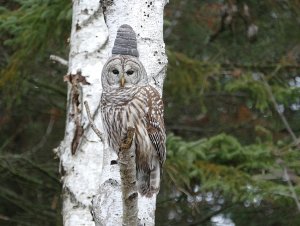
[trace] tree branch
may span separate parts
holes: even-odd
[[[99,137],[102,142],[104,141],[103,136],[103,134],[99,131],[101,130],[98,130],[94,122],[93,121],[90,111],[89,105],[88,105],[87,101],[84,101],[84,103],[87,113],[88,119],[90,123],[91,127],[94,131],[98,137]]]
[[[270,98],[272,102],[275,109],[279,115],[282,121],[292,138],[294,143],[298,145],[300,143],[299,142],[296,136],[290,126],[288,122],[283,113],[284,112],[279,111],[279,106],[273,94],[272,90],[270,86],[264,77],[264,75],[262,75],[260,76],[266,88]],[[288,173],[288,167],[285,165],[284,160],[280,159],[279,161],[280,161],[283,168],[284,178],[287,182],[289,188],[292,194],[292,196],[296,204],[298,210],[300,213],[300,206],[299,199],[296,192],[294,187],[291,181],[291,179]],[[278,69],[279,71],[279,68],[275,70],[275,73]]]
[[[136,182],[136,165],[135,146],[131,144],[133,144],[135,129],[130,126],[127,131],[127,136],[123,141],[120,148],[119,156],[119,160],[118,160],[120,168],[121,184],[122,191],[123,211],[123,223],[122,221],[123,226],[137,226],[138,210],[138,196]]]
[[[292,130],[286,118],[283,113],[284,112],[279,111],[279,106],[273,94],[272,90],[270,86],[262,74],[261,77],[261,78],[265,86],[272,103],[274,107],[281,119],[284,125],[291,136],[293,140],[295,143],[299,141],[298,140],[296,136]]]
[[[288,184],[290,190],[292,194],[292,196],[297,206],[299,213],[300,211],[300,205],[298,197],[291,181],[291,179],[286,166],[283,166],[284,176],[284,177],[286,180]]]
[[[57,62],[64,66],[68,66],[68,61],[58,56],[54,55],[50,55],[50,60]]]

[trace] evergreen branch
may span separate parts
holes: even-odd
[[[279,106],[273,94],[272,90],[270,86],[264,77],[264,75],[262,75],[260,76],[266,88],[270,98],[272,102],[275,109],[279,115],[282,121],[293,140],[298,146],[299,142],[296,136],[290,126],[286,118],[283,113],[284,112],[279,111]],[[284,178],[286,179],[288,186],[292,194],[292,196],[296,204],[298,210],[300,213],[300,204],[299,199],[297,195],[294,187],[291,181],[291,179],[288,173],[288,167],[287,167],[282,159],[278,160],[282,163],[281,166],[282,164],[284,174]],[[276,72],[281,68],[277,67],[275,71]]]
[[[15,206],[25,211],[26,212],[34,212],[35,206],[36,205],[30,202],[25,198],[21,196],[17,193],[12,190],[2,186],[0,186],[0,198],[2,198],[8,201],[14,205]]]
[[[211,221],[211,220],[213,217],[218,215],[225,211],[226,211],[231,208],[238,204],[239,203],[234,203],[226,206],[224,206],[219,210],[215,211],[206,216],[202,219],[196,222],[190,223],[189,226],[195,226],[204,224],[209,221]]]
[[[251,123],[252,123],[257,119],[255,118],[243,122],[232,125],[225,125],[224,127],[212,128],[199,128],[199,126],[185,126],[179,123],[177,124],[179,125],[169,125],[168,128],[169,130],[174,131],[183,131],[199,133],[207,133],[215,132],[213,133],[230,132],[237,130],[235,129],[251,128]],[[196,122],[196,120],[195,120],[191,122]],[[298,141],[300,142],[300,138]]]
[[[4,221],[18,223],[19,225],[28,226],[32,226],[32,222],[27,222],[23,220],[20,220],[9,218],[3,215],[0,215],[0,220],[3,220]]]
[[[59,184],[61,183],[57,177],[57,176],[50,174],[52,173],[48,171],[41,166],[34,162],[30,159],[26,157],[24,157],[25,155],[24,156],[19,154],[7,154],[3,155],[0,155],[0,160],[7,160],[11,159],[15,160],[19,160],[23,162],[25,162],[32,166],[32,167],[36,169],[42,173],[47,176],[55,182]]]
[[[20,158],[22,159],[28,163],[33,167],[35,168],[45,175],[49,177],[53,181],[58,184],[60,184],[60,180],[56,177],[58,176],[53,175],[48,171],[39,165],[27,158],[23,157]]]
[[[291,179],[286,167],[285,165],[283,169],[284,173],[284,177],[286,180],[288,184],[290,190],[292,194],[293,199],[294,199],[297,206],[299,213],[300,211],[300,203],[298,197],[291,181]]]
[[[34,153],[42,148],[46,143],[47,142],[50,135],[52,131],[54,125],[55,119],[56,118],[52,115],[51,114],[50,118],[46,131],[44,135],[37,145],[33,147],[31,151],[30,150],[30,154],[34,154]]]
[[[2,168],[11,174],[11,176],[14,176],[16,178],[20,178],[23,183],[26,182],[36,185],[43,185],[43,182],[33,177],[27,176],[29,175],[25,172],[26,173],[21,172],[25,170],[23,170],[19,172],[11,167],[7,164],[7,166],[1,163],[0,164],[1,168]],[[22,167],[18,166],[16,166],[20,168]],[[49,187],[48,185],[47,187]]]
[[[191,58],[184,54],[178,52],[172,51],[168,51],[168,55],[170,59],[174,55],[176,59],[177,60],[183,63],[183,64],[192,65],[198,66],[202,68],[204,67],[217,68],[230,68],[228,69],[236,68],[249,69],[254,70],[252,69],[267,70],[273,70],[279,67],[280,67],[281,70],[286,70],[295,69],[299,70],[300,68],[300,64],[292,64],[284,63],[286,64],[276,63],[270,63],[266,64],[258,62],[248,63],[237,63],[233,62],[229,63],[216,63],[212,61],[203,61],[196,59]]]
[[[277,103],[272,91],[271,87],[270,86],[266,80],[263,75],[260,76],[265,86],[270,98],[273,105],[276,111],[280,117],[282,121],[288,132],[292,138],[295,144],[298,140],[295,134],[291,128],[283,112],[279,111],[280,108],[279,107],[278,103]],[[300,212],[300,209],[299,210]]]
[[[5,149],[7,145],[11,143],[19,133],[20,133],[28,126],[22,126],[17,129],[15,131],[8,139],[4,141],[2,145],[0,147],[0,153]]]
[[[63,97],[67,97],[65,96],[67,95],[65,91],[57,88],[57,87],[50,84],[43,83],[30,78],[26,80],[28,81],[28,82],[33,84],[41,88],[45,88],[46,90],[50,90],[57,94],[58,94]]]
[[[246,64],[228,63],[221,63],[220,66],[226,68],[237,68],[254,69],[267,70],[271,70],[277,68],[279,65],[281,68],[282,69],[287,69],[285,70],[292,69],[300,69],[300,65],[296,64],[254,64],[256,63],[250,64]],[[205,66],[205,63],[204,64]]]

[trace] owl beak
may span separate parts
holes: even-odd
[[[120,81],[120,86],[123,87],[124,87],[125,82],[125,78],[123,74]]]

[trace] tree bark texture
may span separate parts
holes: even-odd
[[[118,162],[120,169],[121,182],[122,198],[123,207],[122,220],[122,225],[126,226],[137,225],[138,221],[137,219],[138,213],[138,195],[136,181],[136,164],[135,160],[136,158],[134,146],[132,143],[134,143],[135,130],[133,127],[129,127],[127,132],[127,136],[122,143],[119,154]]]
[[[64,139],[55,151],[60,159],[60,171],[62,176],[63,190],[63,222],[65,226],[93,225],[122,225],[122,196],[119,165],[115,164],[117,159],[116,154],[109,149],[106,143],[106,139],[102,142],[92,129],[84,104],[85,100],[89,105],[95,126],[103,133],[103,129],[99,107],[102,89],[101,82],[101,72],[104,64],[110,55],[118,27],[125,23],[133,27],[137,35],[139,58],[144,65],[152,85],[161,93],[167,61],[163,39],[163,10],[167,0],[147,0],[143,1],[125,0],[73,0],[73,9],[72,28],[70,40],[70,51],[68,65],[68,75],[64,77],[68,84],[67,118]],[[156,197],[151,198],[138,197],[138,219],[140,225],[154,225]],[[103,134],[104,139],[107,134]]]

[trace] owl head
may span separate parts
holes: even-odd
[[[135,86],[139,86],[148,84],[147,75],[144,67],[138,58],[137,43],[136,36],[131,26],[124,24],[118,29],[117,34],[112,51],[112,55],[107,61],[103,68],[102,73],[102,83],[103,89],[107,91],[116,89],[129,88]]]

